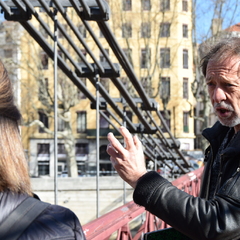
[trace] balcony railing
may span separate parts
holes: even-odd
[[[140,207],[132,201],[96,219],[91,222],[84,225],[83,228],[87,240],[108,240],[112,239],[121,240],[136,240],[141,239],[141,237],[144,233],[161,229],[169,227],[166,223],[161,220],[147,211],[142,207]],[[203,167],[180,177],[172,182],[173,185],[182,190],[194,196],[198,196],[200,188],[201,178]]]

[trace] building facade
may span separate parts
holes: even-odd
[[[119,1],[109,1],[112,14],[110,25],[118,41],[128,57],[139,79],[146,90],[150,98],[154,98],[158,103],[162,114],[168,126],[174,137],[180,141],[180,148],[185,150],[194,149],[194,111],[195,101],[191,89],[191,85],[194,80],[193,49],[192,35],[191,34],[193,25],[192,20],[192,1],[184,0],[165,0],[159,1],[143,0],[136,2],[129,0],[121,0]],[[128,82],[124,75],[121,80]],[[163,125],[161,130],[165,131]]]
[[[108,0],[111,11],[109,25],[117,41],[127,57],[139,80],[142,84],[149,97],[156,101],[168,127],[175,138],[179,140],[181,150],[194,150],[194,122],[193,113],[195,102],[191,89],[191,85],[194,80],[192,32],[192,0],[143,0],[139,1],[125,0]],[[21,110],[23,114],[24,123],[22,127],[22,139],[29,159],[31,176],[40,177],[54,177],[54,126],[53,100],[54,94],[54,65],[48,54],[41,49],[28,33],[24,33],[21,39],[20,47],[21,60],[18,67],[21,73]],[[59,176],[67,175],[70,167],[75,161],[79,176],[96,175],[96,155],[99,150],[100,166],[100,175],[113,174],[113,169],[106,151],[108,142],[106,136],[108,132],[114,130],[101,114],[99,119],[100,137],[100,147],[96,150],[96,132],[97,128],[96,111],[84,94],[77,89],[59,69],[58,74],[58,120],[57,124],[58,134],[58,172]],[[79,19],[69,8],[67,11],[81,35],[101,62],[106,61],[106,57],[91,40],[89,33]],[[91,22],[90,24],[104,47],[106,53],[114,62],[115,56],[96,24]],[[121,95],[108,78],[100,78],[99,81],[113,98],[120,99]],[[65,32],[59,31],[58,36],[59,45],[70,49],[66,40],[66,34],[71,34],[69,27],[65,22],[62,26]],[[122,82],[133,98],[139,98],[127,76],[123,73],[120,77]],[[40,34],[48,41],[51,37],[37,22],[32,20],[34,27],[39,29]],[[94,96],[96,93],[95,86],[86,78],[80,79]],[[133,123],[137,123],[138,119],[131,111],[130,107],[126,106],[126,113]],[[78,48],[90,63],[91,58],[80,43],[76,42]],[[47,18],[47,13],[41,8],[37,8],[38,13],[43,19]],[[80,64],[82,60],[77,58],[69,49],[70,55]],[[59,47],[58,54],[63,60],[65,56]],[[166,132],[165,126],[158,120],[162,131]],[[49,23],[49,28],[53,33],[53,26]]]

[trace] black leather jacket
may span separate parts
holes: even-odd
[[[82,230],[82,228],[78,219],[74,213],[68,209],[57,205],[49,205],[29,226],[22,234],[18,239],[19,240],[66,240],[85,240],[85,236]],[[10,192],[0,192],[0,224],[25,198],[26,200],[27,196],[22,194],[13,194]]]
[[[224,151],[221,157],[221,172],[218,179],[218,186],[216,190],[216,196],[212,199],[208,199],[209,181],[211,172],[210,170],[213,160],[222,141],[229,129],[228,127],[224,127],[220,123],[216,123],[211,129],[204,130],[203,135],[210,141],[210,146],[207,151],[205,168],[202,181],[201,193],[200,197],[194,197],[178,189],[165,179],[155,172],[149,172],[139,179],[138,183],[133,196],[135,202],[140,205],[145,207],[146,209],[189,237],[196,240],[213,239],[220,239],[229,240],[240,239],[240,169],[239,165],[240,159],[240,133],[235,136],[230,142],[228,146]]]

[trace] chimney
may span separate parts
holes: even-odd
[[[211,32],[212,30],[212,36],[216,35],[220,32],[222,31],[222,24],[223,20],[220,18],[216,18],[218,19],[212,19]]]

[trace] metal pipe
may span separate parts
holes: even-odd
[[[124,102],[123,105],[123,113],[124,111],[123,120],[123,125],[125,128],[127,124],[126,123],[126,115],[127,117],[126,112],[126,102]],[[123,202],[125,205],[126,201],[126,183],[127,182],[123,181]],[[126,147],[126,144],[124,140],[124,147]]]
[[[97,75],[95,76],[96,88],[96,171],[97,169],[96,174],[96,205],[97,203],[96,210],[96,216],[98,219],[99,215],[99,150],[100,146],[99,141],[100,135],[99,128],[100,130],[99,121],[99,76]]]
[[[58,135],[57,137],[58,129],[58,108],[57,89],[58,81],[57,74],[58,72],[57,67],[58,63],[57,58],[58,53],[57,49],[58,27],[58,25],[57,20],[58,22],[57,15],[57,9],[54,9],[54,55],[54,171],[54,194],[55,204],[58,204]]]

